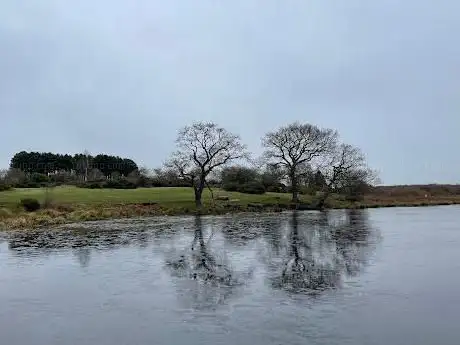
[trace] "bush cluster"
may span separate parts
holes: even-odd
[[[39,210],[41,206],[38,200],[37,199],[29,198],[24,198],[26,199],[21,199],[20,203],[26,212],[33,212]]]
[[[243,184],[239,184],[234,182],[230,182],[222,185],[222,189],[226,191],[233,192],[238,192],[248,194],[263,194],[266,192],[265,188],[263,184],[257,181],[252,181]]]
[[[8,184],[2,183],[0,183],[0,192],[5,191],[7,191],[13,189],[13,187]]]
[[[149,183],[148,187],[189,187],[191,186],[190,182],[182,180],[177,179],[171,180],[161,179],[156,177],[150,180]]]
[[[284,184],[280,183],[276,185],[271,185],[266,187],[266,191],[268,192],[281,193],[285,193],[289,190],[288,189]]]
[[[138,185],[125,179],[122,179],[118,180],[112,180],[101,182],[89,182],[78,184],[77,186],[81,188],[98,189],[135,189],[139,186]]]

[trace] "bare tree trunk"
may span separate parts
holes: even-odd
[[[204,178],[200,178],[200,179],[197,186],[196,184],[194,187],[195,195],[195,203],[197,208],[201,208],[202,206],[202,195],[205,185],[205,180]]]
[[[215,206],[215,202],[214,195],[213,191],[210,185],[208,185],[210,184],[206,182],[206,185],[210,192],[211,196],[212,205],[213,207]]]
[[[293,203],[297,203],[299,202],[298,191],[298,183],[297,178],[295,174],[295,171],[291,171],[290,174],[291,185],[292,193],[292,201]]]
[[[317,208],[321,210],[323,210],[325,206],[325,203],[330,194],[330,188],[328,187],[327,186],[324,190],[323,188],[323,192],[318,201],[316,207]]]
[[[197,208],[201,208],[202,206],[202,190],[200,190],[199,186],[195,186],[194,188],[195,198],[195,203]]]

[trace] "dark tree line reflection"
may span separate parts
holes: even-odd
[[[274,287],[281,287],[292,291],[309,290],[319,290],[337,286],[340,279],[340,273],[334,269],[333,263],[327,262],[318,262],[314,256],[312,244],[307,236],[302,236],[299,234],[298,213],[294,212],[291,219],[289,240],[288,259],[281,270],[281,274],[272,278],[272,283]]]
[[[358,275],[368,262],[375,247],[376,238],[369,238],[377,232],[371,229],[366,210],[348,210],[344,217],[338,217],[337,213],[332,214],[327,212],[312,214],[302,214],[294,211],[287,225],[284,229],[284,240],[279,243],[268,259],[271,285],[275,288],[294,293],[319,293],[325,290],[340,287],[344,277],[350,277]],[[284,250],[279,249],[284,246]]]
[[[176,288],[182,302],[197,309],[211,309],[226,303],[230,297],[235,296],[236,290],[244,285],[249,279],[251,275],[251,270],[241,271],[235,271],[230,262],[226,258],[224,251],[220,247],[213,251],[211,247],[215,248],[220,246],[213,246],[214,231],[204,231],[210,226],[204,226],[202,216],[196,216],[194,220],[193,238],[189,246],[183,249],[180,255],[174,255],[166,260],[166,265],[173,276],[186,279],[185,283],[177,283]],[[216,227],[220,230],[221,224]]]
[[[196,280],[199,280],[213,284],[221,284],[219,283],[229,284],[233,283],[233,274],[231,269],[221,260],[223,262],[218,262],[215,256],[208,250],[208,245],[212,238],[213,234],[212,232],[206,242],[205,240],[203,230],[202,218],[200,216],[196,216],[194,220],[194,236],[190,248],[190,252],[186,251],[177,259],[167,260],[167,265],[174,270],[175,273],[181,276],[187,276]]]

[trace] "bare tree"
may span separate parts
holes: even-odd
[[[181,177],[190,182],[194,189],[196,207],[202,207],[202,193],[206,185],[206,179],[211,172],[235,160],[247,157],[246,147],[240,142],[240,137],[229,132],[213,123],[198,122],[190,126],[187,126],[180,130],[176,141],[178,150],[167,164],[170,167],[174,167]]]
[[[334,146],[337,140],[337,132],[330,129],[322,129],[314,125],[295,122],[295,123],[280,128],[274,132],[267,133],[262,140],[262,144],[266,148],[264,155],[268,161],[283,167],[287,172],[290,183],[291,181],[292,195],[292,201],[297,203],[299,201],[298,194],[298,190],[299,168],[310,164],[316,158],[329,152]]]
[[[323,161],[319,164],[319,169],[322,173],[325,179],[325,186],[321,197],[318,203],[318,207],[322,208],[326,200],[332,191],[336,191],[341,192],[355,190],[351,193],[357,192],[357,189],[370,185],[375,182],[377,176],[375,172],[368,167],[364,155],[360,149],[348,144],[339,144],[329,154],[323,157]]]

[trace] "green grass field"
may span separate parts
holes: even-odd
[[[156,216],[189,214],[197,211],[194,201],[193,188],[142,188],[129,190],[115,189],[86,189],[68,186],[62,186],[53,188],[19,189],[8,191],[0,192],[0,230],[15,229],[27,229],[90,220],[113,219],[146,216]],[[211,193],[207,189],[203,195],[203,208],[198,211],[202,214],[216,214],[237,211],[246,211],[255,206],[250,204],[263,204],[267,207],[275,207],[280,204],[288,204],[290,200],[290,194],[267,193],[263,195],[254,195],[226,192],[215,188],[214,192],[215,203],[211,203]],[[35,212],[25,212],[20,205],[20,200],[26,198],[37,199],[42,205],[41,209]],[[226,196],[231,200],[225,201],[218,201],[218,196]]]
[[[150,202],[155,202],[166,207],[171,206],[176,206],[193,205],[194,201],[193,189],[176,187],[166,188],[147,188],[129,189],[125,190],[121,189],[88,189],[69,186],[63,186],[48,189],[48,196],[53,202],[65,204],[82,205],[104,205],[127,204],[134,204]],[[287,202],[291,199],[289,194],[267,193],[263,195],[255,195],[227,192],[216,189],[214,192],[214,197],[226,195],[231,199],[237,199],[241,204],[254,203],[274,203]],[[16,205],[24,198],[34,198],[42,202],[46,199],[46,189],[42,188],[31,188],[29,189],[17,189],[0,193],[0,206],[9,207]],[[203,202],[210,202],[211,199],[209,190],[205,190],[203,196]]]

